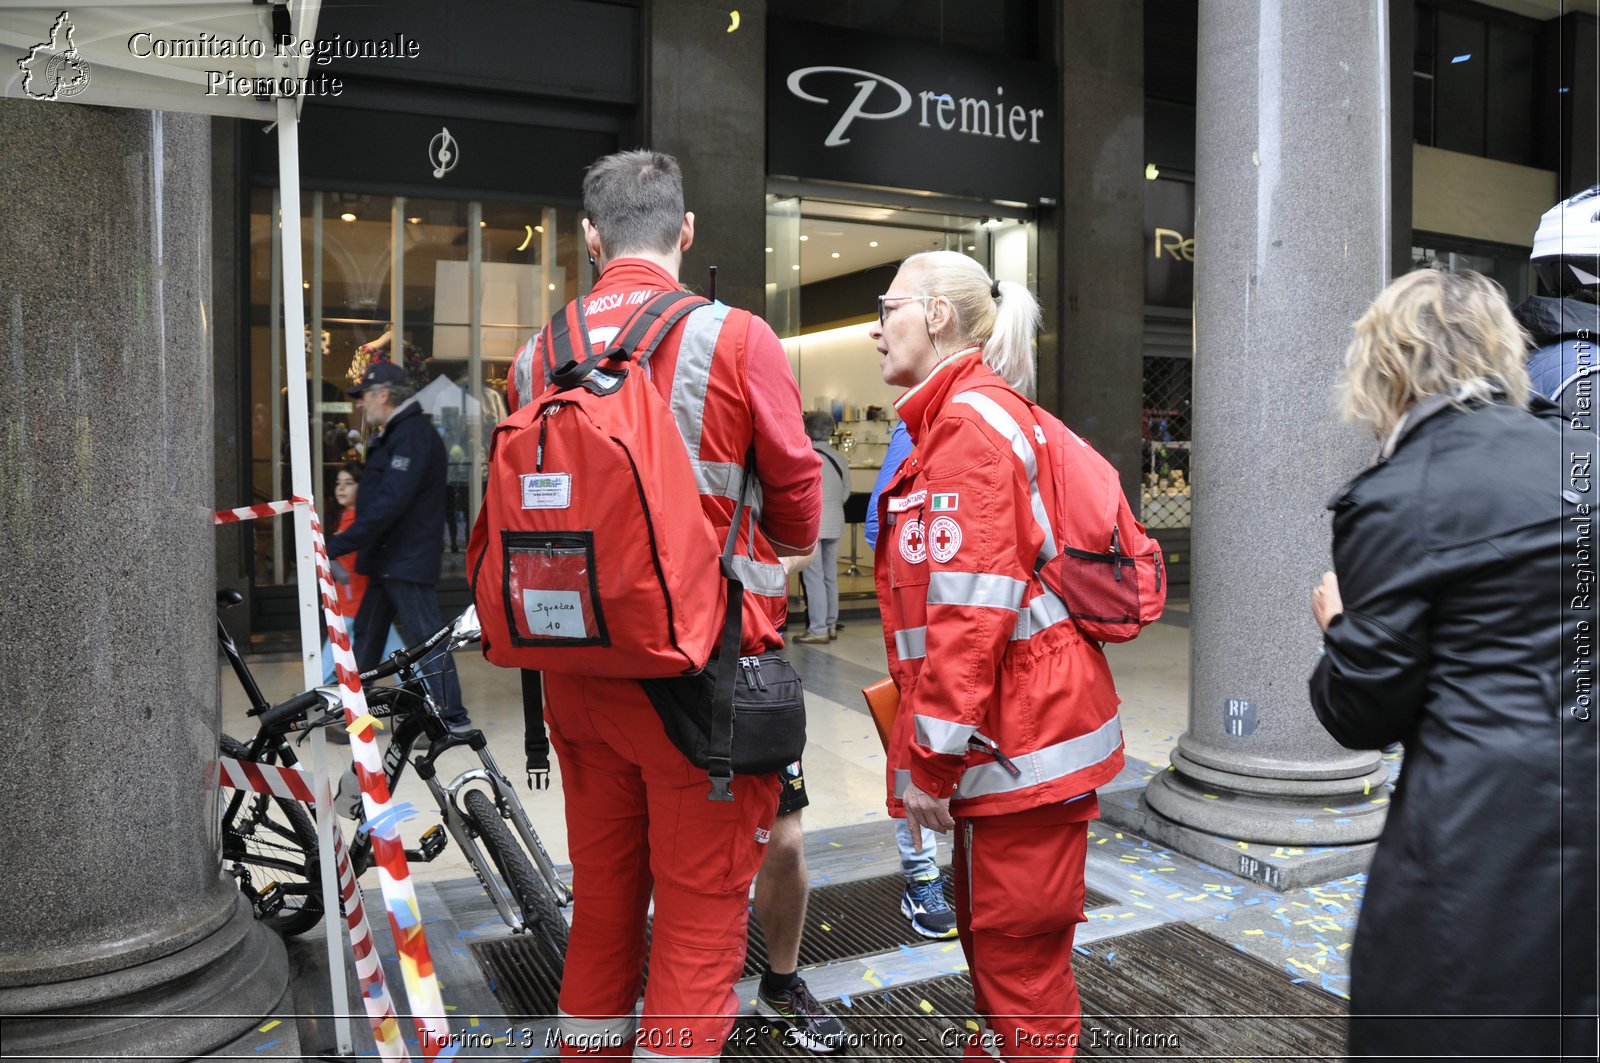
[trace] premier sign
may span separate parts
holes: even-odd
[[[775,175],[1029,203],[1053,201],[1059,194],[1061,162],[1060,104],[1057,74],[1054,67],[985,54],[776,20],[769,31],[768,170]]]
[[[929,111],[932,104],[936,123],[941,130],[975,135],[1005,137],[1018,141],[1039,142],[1039,120],[1047,112],[1042,108],[1025,109],[1019,105],[1011,105],[1008,125],[1003,86],[996,86],[994,102],[966,97],[956,99],[948,92],[921,91],[917,95],[921,102],[919,127],[930,128]],[[856,119],[885,120],[897,118],[912,109],[912,95],[903,85],[881,74],[846,67],[814,66],[792,71],[787,80],[788,91],[800,99],[827,105],[831,100],[806,91],[802,85],[809,76],[820,74],[860,75],[862,79],[854,83],[858,91],[824,141],[825,146],[836,147],[850,142],[845,132]],[[866,107],[880,85],[887,90],[883,95],[896,101],[893,110],[870,112]],[[991,135],[991,105],[993,110],[993,130]]]

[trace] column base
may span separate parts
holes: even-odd
[[[1197,764],[1177,749],[1171,754],[1172,770],[1156,774],[1148,784],[1145,797],[1152,810],[1185,827],[1227,839],[1287,846],[1353,845],[1376,840],[1385,822],[1387,803],[1371,803],[1386,796],[1387,767],[1380,765],[1358,777],[1334,780],[1275,779],[1225,772]]]
[[[47,984],[0,989],[0,1014],[4,1014],[4,1037],[7,1053],[41,1059],[98,1061],[134,1057],[146,1060],[187,1060],[210,1053],[242,1036],[281,1005],[288,990],[288,966],[283,942],[256,919],[241,895],[231,918],[212,934],[179,951],[150,962],[86,978]]]

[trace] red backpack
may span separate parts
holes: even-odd
[[[544,350],[571,354],[542,395],[496,426],[493,433],[485,498],[469,544],[467,558],[487,659],[500,666],[580,674],[635,678],[675,676],[701,668],[711,655],[722,627],[724,582],[717,578],[720,545],[702,508],[688,453],[668,404],[643,369],[658,343],[682,317],[708,301],[685,292],[658,294],[630,318],[609,346],[597,354],[590,348],[582,299],[575,301],[544,330]]]
[[[1081,632],[1100,642],[1126,642],[1137,636],[1143,627],[1158,620],[1163,612],[1166,593],[1162,549],[1132,514],[1115,467],[1047,410],[1033,409],[1044,432],[1056,488],[1057,505],[1054,520],[1059,552],[1040,569],[1040,580],[1063,601]]]
[[[1132,514],[1114,466],[1048,411],[1006,388],[1026,405],[1043,434],[1038,440],[1049,457],[1057,504],[1050,519],[1058,553],[1038,565],[1039,580],[1063,602],[1083,635],[1099,642],[1127,642],[1162,615],[1167,590],[1161,548]]]

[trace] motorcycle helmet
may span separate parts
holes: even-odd
[[[1543,214],[1535,234],[1531,262],[1542,284],[1549,293],[1556,296],[1580,296],[1600,302],[1600,185],[1595,185],[1559,203]]]

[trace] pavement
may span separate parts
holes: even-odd
[[[1363,873],[1282,892],[1218,866],[1201,862],[1098,821],[1090,828],[1086,881],[1101,899],[1077,934],[1077,947],[1102,978],[1117,978],[1117,941],[1184,923],[1262,964],[1249,977],[1306,986],[1342,1007],[1348,995],[1350,942],[1366,879]],[[806,848],[814,889],[889,874],[899,869],[892,829],[884,808],[884,755],[860,695],[861,687],[887,674],[881,627],[875,612],[846,616],[838,641],[820,647],[790,643],[790,657],[806,683],[808,716]],[[506,1014],[471,946],[511,937],[453,844],[434,861],[411,868],[460,1059],[526,1059],[554,1055],[547,1017]],[[1189,632],[1187,603],[1171,603],[1166,616],[1132,643],[1106,647],[1120,692],[1128,766],[1101,794],[1101,803],[1136,800],[1147,779],[1168,766],[1168,754],[1187,725]],[[530,819],[557,865],[567,864],[567,839],[557,762],[549,791],[531,793],[524,783],[519,681],[515,673],[491,667],[476,653],[456,654],[466,705],[499,764],[517,785]],[[290,946],[295,992],[282,1011],[228,1050],[230,1058],[312,1058],[333,1047],[325,938],[321,926]],[[855,998],[894,986],[933,985],[966,971],[958,945],[918,939],[906,926],[903,942],[873,955],[849,956],[801,969],[810,987],[837,1012],[848,1012]],[[300,665],[283,654],[249,661],[267,696],[276,702],[300,688]],[[423,811],[401,831],[408,844],[438,818],[427,790],[408,772],[395,797]],[[244,701],[230,673],[220,676],[225,731],[248,735]],[[386,927],[374,928],[391,995],[404,1012],[403,983]],[[351,981],[355,1056],[375,1054]],[[1240,854],[1283,860],[1301,856],[1300,850],[1232,842]],[[470,753],[451,751],[439,762],[442,775],[477,765]],[[1186,1044],[1177,1056],[1242,1055],[1219,1044]],[[382,910],[375,872],[362,878],[369,911]],[[1201,1019],[1228,1026],[1226,1002]],[[747,1008],[754,995],[753,978],[737,988]],[[414,1029],[402,1020],[410,1049],[419,1056]],[[949,861],[948,845],[940,841],[940,862]],[[1138,1000],[1140,985],[1122,987]]]

